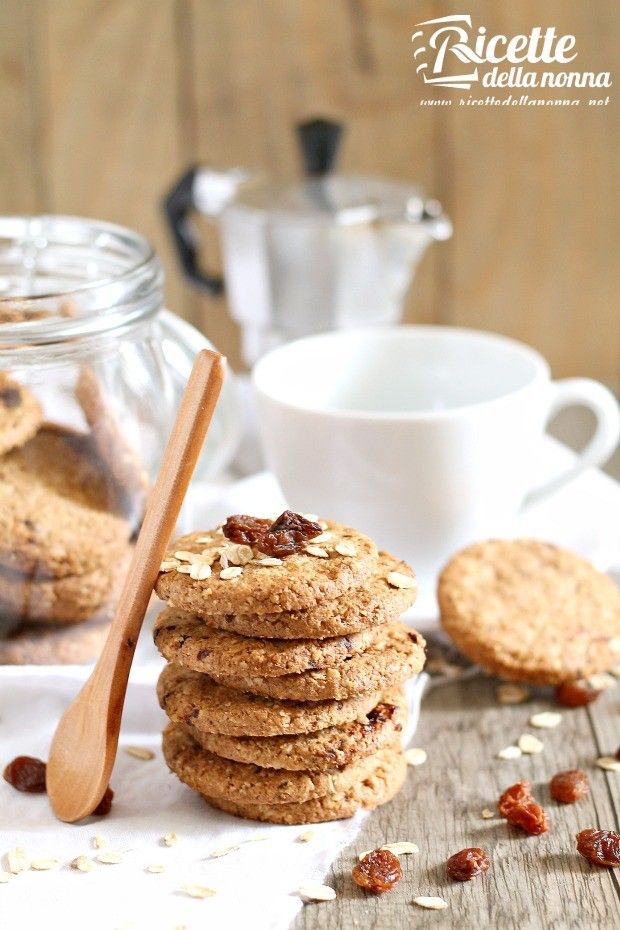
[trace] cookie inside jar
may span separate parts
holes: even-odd
[[[96,659],[113,615],[144,514],[151,480],[156,475],[193,356],[206,340],[163,308],[163,276],[159,261],[148,241],[134,232],[112,224],[77,218],[51,217],[0,217],[0,664],[87,662]],[[234,452],[230,408],[225,401],[215,418],[212,445],[206,448],[197,475],[204,478],[227,463],[221,458]]]

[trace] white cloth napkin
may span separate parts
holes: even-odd
[[[313,839],[305,844],[296,840],[305,827],[283,827],[244,821],[213,810],[168,772],[160,750],[160,734],[166,719],[157,705],[154,688],[160,662],[148,662],[133,669],[125,710],[119,752],[112,779],[115,798],[111,815],[75,826],[60,823],[53,817],[46,796],[21,794],[4,782],[0,783],[0,850],[6,870],[6,851],[21,846],[31,859],[55,857],[60,865],[50,872],[24,871],[0,886],[0,928],[10,930],[17,927],[56,930],[153,930],[250,927],[254,930],[285,930],[303,904],[295,891],[303,882],[322,882],[337,853],[353,841],[366,814],[347,820],[315,826]],[[0,741],[2,765],[22,753],[45,759],[56,720],[77,691],[88,671],[73,667],[4,668],[0,672]],[[121,864],[95,864],[94,870],[84,874],[68,866],[78,855],[97,856],[92,840],[97,834],[107,838],[109,850],[124,853]],[[422,675],[409,688],[410,719],[408,735],[416,728],[420,698],[426,676]],[[204,900],[192,899],[179,890],[187,883],[216,889],[216,896]],[[126,754],[125,746],[147,747],[155,752],[155,758],[146,762]],[[162,836],[175,831],[179,842],[170,848],[163,845]],[[240,847],[221,858],[209,858],[210,852],[233,846]],[[162,874],[147,873],[146,867],[153,864],[166,866]],[[391,835],[386,842],[405,838]]]

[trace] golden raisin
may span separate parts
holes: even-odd
[[[380,894],[392,889],[402,878],[402,871],[398,857],[388,850],[378,849],[370,852],[359,862],[355,865],[352,871],[352,877],[355,883],[360,887],[375,894]]]
[[[577,845],[577,851],[585,858],[592,863],[604,867],[616,867],[620,865],[620,834],[605,830],[585,829],[576,835]]]
[[[555,774],[550,783],[550,793],[552,798],[560,803],[569,804],[575,803],[588,795],[589,791],[589,784],[587,775],[583,771],[577,770],[568,770]]]
[[[456,853],[449,858],[447,862],[447,873],[450,878],[455,881],[468,881],[480,874],[484,873],[489,869],[491,862],[487,853],[480,848],[466,848]]]

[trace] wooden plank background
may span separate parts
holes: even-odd
[[[449,0],[58,0],[4,0],[0,7],[0,212],[63,212],[102,217],[132,226],[152,238],[166,266],[168,305],[199,326],[238,364],[237,334],[222,301],[196,295],[180,278],[161,219],[158,200],[174,178],[190,163],[248,164],[290,177],[300,168],[291,126],[298,120],[318,113],[345,120],[348,126],[341,167],[419,181],[444,204],[456,225],[453,241],[433,247],[425,257],[405,310],[407,320],[445,322],[493,329],[531,342],[550,358],[556,376],[586,374],[620,385],[620,317],[615,296],[620,290],[618,252],[618,107],[555,109],[419,107],[420,97],[427,95],[412,66],[410,38],[415,22],[464,9]],[[577,35],[580,68],[613,71],[620,18],[617,0],[536,3],[532,0],[470,0],[466,9],[491,31],[527,32],[538,23]]]

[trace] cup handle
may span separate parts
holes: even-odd
[[[529,493],[524,501],[523,509],[528,509],[554,493],[588,467],[603,464],[614,451],[620,438],[620,410],[618,402],[610,390],[597,381],[584,378],[570,378],[550,383],[551,393],[547,418],[547,423],[562,409],[572,406],[585,406],[593,412],[597,421],[594,434],[573,465],[562,473],[552,478]]]

